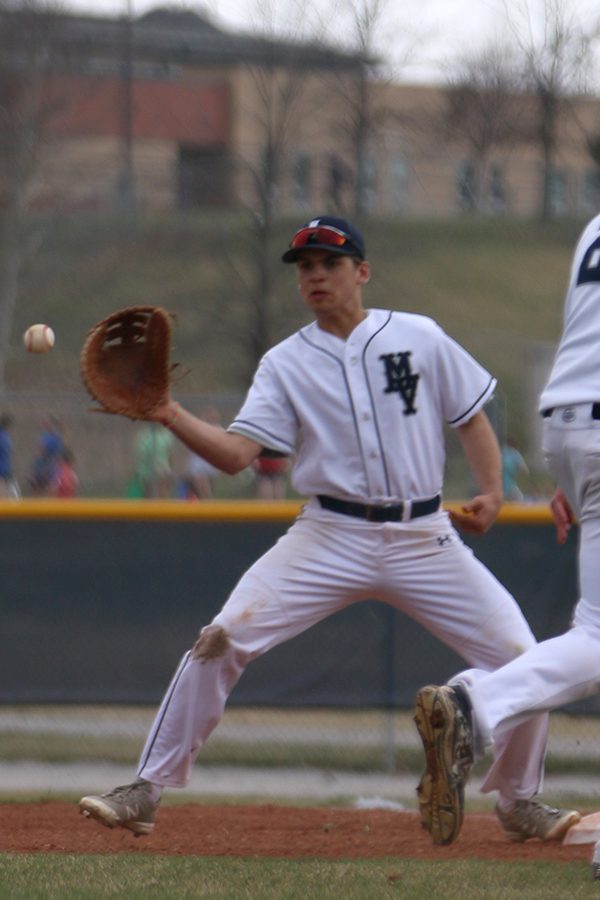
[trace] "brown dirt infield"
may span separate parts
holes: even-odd
[[[55,801],[36,803],[11,803],[0,806],[0,852],[45,852],[81,854],[136,853],[171,855],[343,859],[358,858],[405,857],[428,859],[476,858],[505,860],[590,861],[592,849],[590,845],[563,846],[559,843],[544,843],[534,840],[521,844],[507,842],[494,815],[486,813],[466,815],[462,831],[456,843],[448,847],[435,847],[420,826],[417,813],[335,808],[299,808],[269,804],[230,806],[195,804],[164,806],[159,811],[155,831],[151,836],[136,838],[132,833],[120,828],[112,830],[80,815],[76,804]]]

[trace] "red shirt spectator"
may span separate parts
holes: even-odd
[[[50,496],[60,498],[69,498],[77,496],[79,487],[79,479],[74,467],[73,454],[67,449],[65,449],[58,464],[54,478],[51,485]]]

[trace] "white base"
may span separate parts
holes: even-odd
[[[579,822],[571,827],[567,832],[562,842],[564,845],[575,844],[594,844],[600,841],[600,812],[596,812],[583,817]]]

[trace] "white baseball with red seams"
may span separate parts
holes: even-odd
[[[55,334],[51,327],[45,324],[40,323],[29,326],[23,336],[24,345],[28,352],[37,353],[46,353],[52,349],[55,343]]]

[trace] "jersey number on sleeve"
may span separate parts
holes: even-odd
[[[600,283],[600,236],[590,245],[583,258],[577,277],[577,285],[588,283]]]

